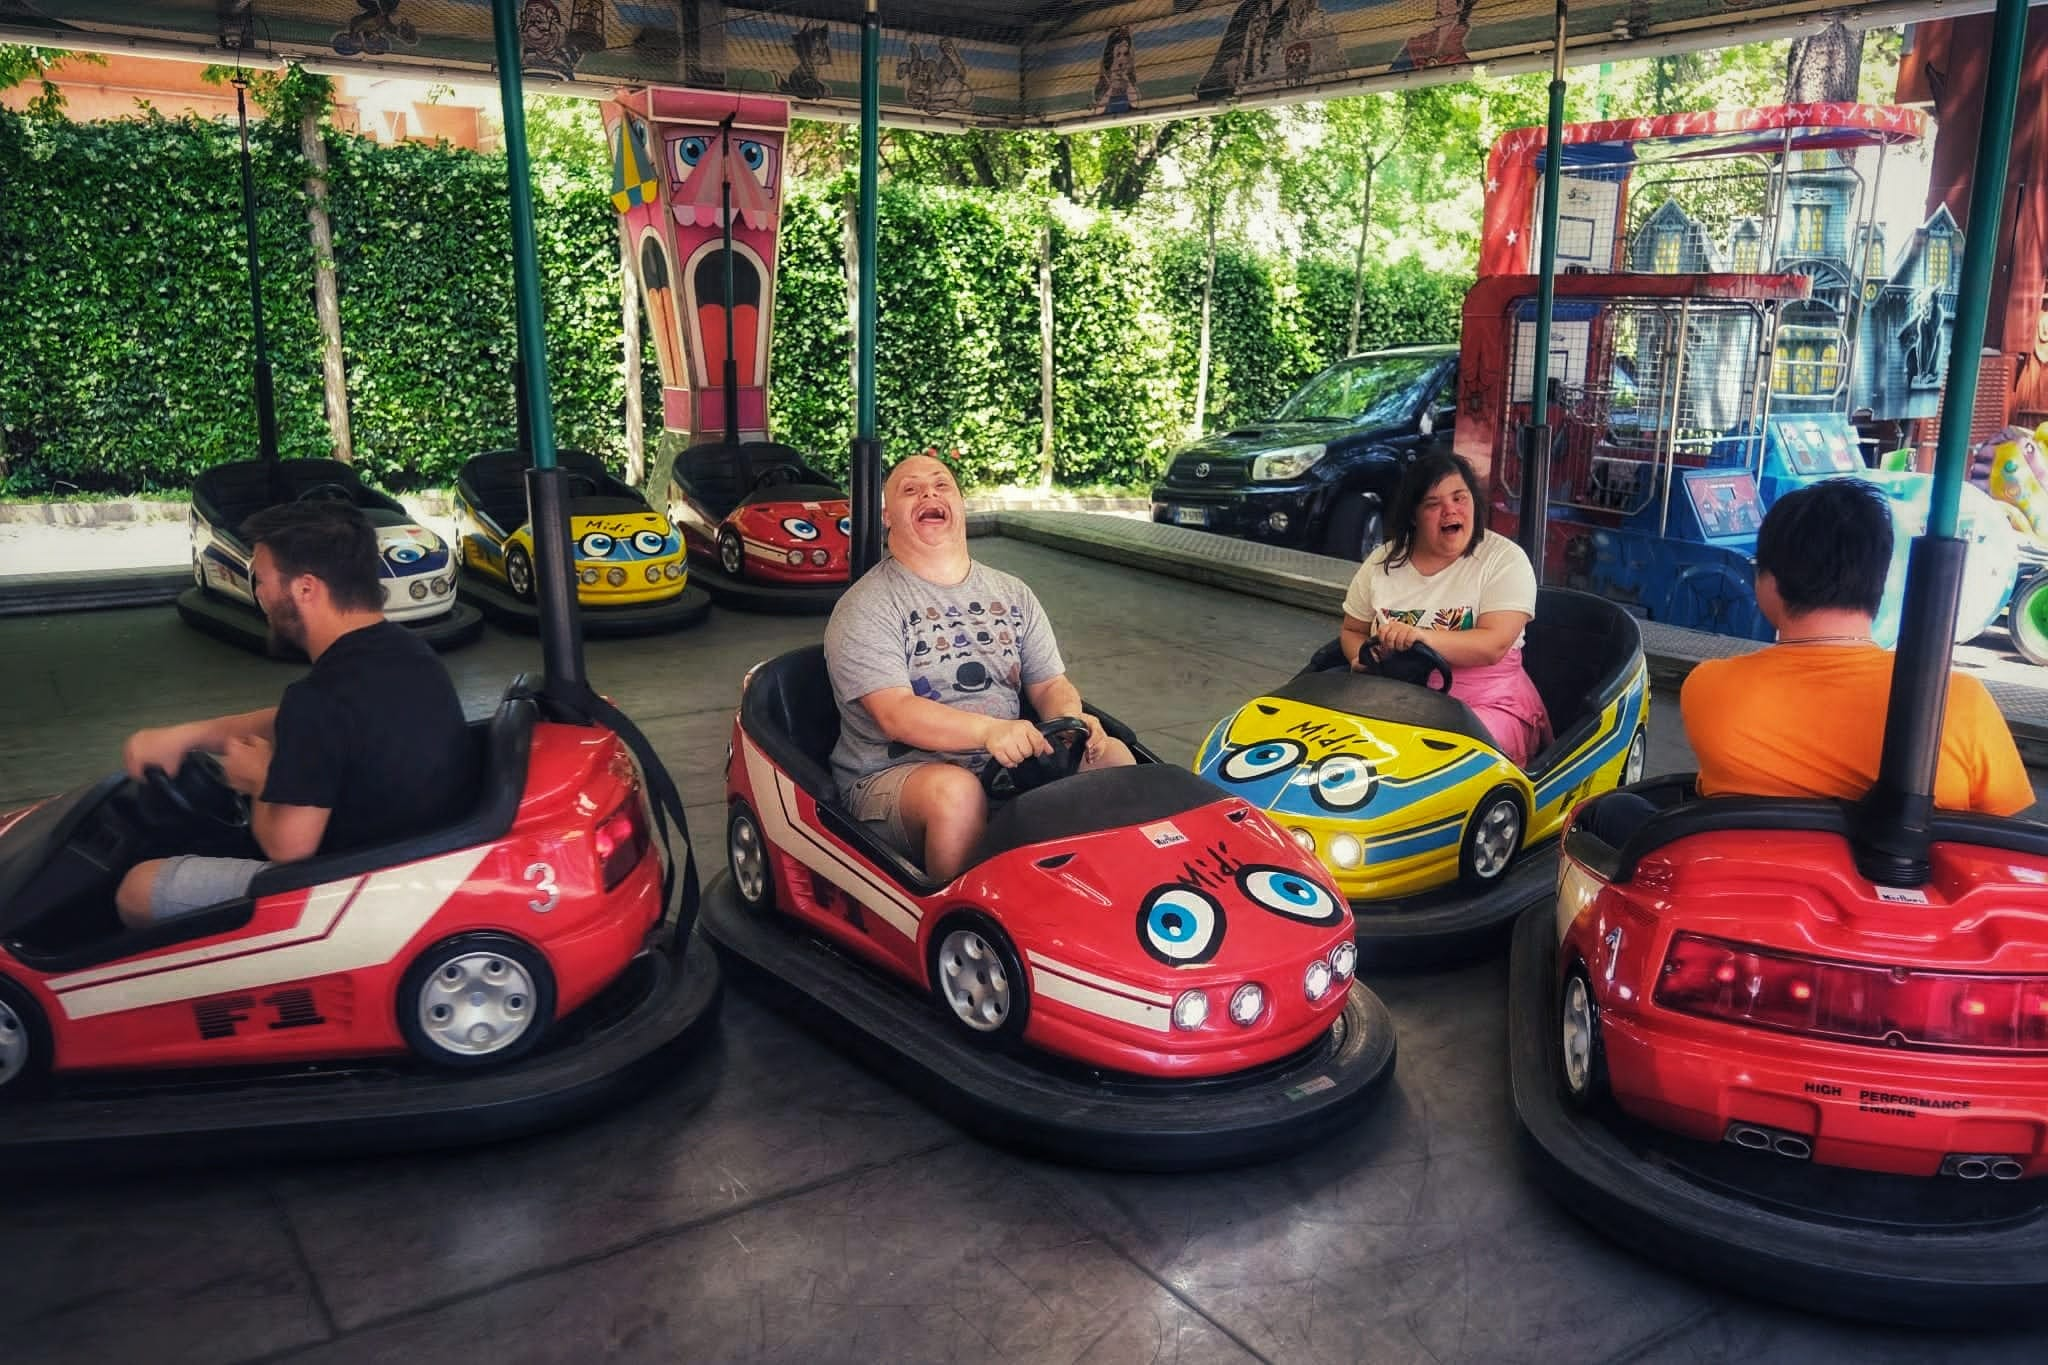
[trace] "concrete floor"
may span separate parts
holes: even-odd
[[[1503,962],[1436,975],[1372,980],[1399,1027],[1399,1068],[1383,1108],[1347,1135],[1288,1163],[1204,1176],[1116,1176],[1033,1163],[981,1145],[742,996],[728,996],[717,1053],[634,1105],[582,1128],[489,1149],[415,1157],[8,1188],[0,1219],[0,1341],[22,1361],[415,1360],[450,1352],[492,1362],[622,1360],[1434,1361],[2040,1361],[2048,1335],[1927,1335],[1850,1327],[1697,1287],[1608,1246],[1538,1191],[1517,1168],[1505,1079]],[[1225,710],[1289,673],[1331,624],[1302,612],[990,539],[976,553],[1030,581],[1046,603],[1082,691],[1180,761]],[[131,728],[268,703],[295,674],[187,632],[168,609],[0,622],[0,806],[107,771]],[[679,779],[706,872],[722,864],[720,763],[740,674],[755,660],[818,637],[821,622],[718,615],[682,636],[594,644],[592,678],[643,724]],[[510,674],[539,664],[533,641],[496,634],[447,660],[472,712],[487,711]],[[1689,764],[1671,697],[1653,711],[1652,771]]]

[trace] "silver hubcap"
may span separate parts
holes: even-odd
[[[506,567],[508,579],[515,592],[523,596],[531,591],[531,573],[527,559],[522,555],[508,556]]]
[[[4,1002],[0,1002],[0,1088],[4,1088],[26,1068],[29,1056],[29,1036],[24,1022],[13,1009]]]
[[[1592,1006],[1583,980],[1575,975],[1566,981],[1562,1013],[1563,1064],[1566,1083],[1574,1095],[1584,1095],[1590,1082],[1593,1031]]]
[[[1518,843],[1520,816],[1512,800],[1502,799],[1490,806],[1483,814],[1473,833],[1473,870],[1479,877],[1490,879],[1504,870],[1511,859]]]
[[[736,885],[743,899],[751,904],[756,904],[763,900],[767,884],[767,871],[765,857],[758,830],[750,819],[742,815],[733,820],[729,837],[729,860]]]
[[[534,986],[527,972],[509,957],[480,951],[447,959],[428,979],[418,1000],[418,1021],[423,1033],[446,1052],[467,1056],[483,1056],[505,1049],[525,1034],[533,1023]]]
[[[737,539],[728,534],[720,537],[719,544],[719,552],[722,566],[727,575],[738,575],[742,564],[742,547]]]
[[[978,1031],[991,1032],[1001,1027],[1010,1012],[1011,989],[1001,961],[988,941],[973,929],[955,929],[944,938],[939,953],[940,986],[949,1006],[964,1023]]]
[[[1640,729],[1632,739],[1625,761],[1622,785],[1630,785],[1640,780],[1645,766],[1646,748],[1646,738]]]

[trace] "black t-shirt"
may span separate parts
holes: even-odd
[[[476,756],[453,683],[430,647],[403,627],[387,621],[346,633],[332,643],[305,677],[286,688],[275,718],[273,755],[261,799],[271,803],[325,808],[331,812],[319,851],[323,854],[346,852],[432,830],[461,818],[476,801]]]

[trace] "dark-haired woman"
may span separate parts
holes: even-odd
[[[1551,739],[1551,724],[1540,695],[1520,663],[1523,635],[1536,607],[1536,581],[1527,556],[1514,541],[1483,529],[1483,499],[1476,474],[1463,457],[1442,453],[1418,460],[1408,473],[1388,520],[1389,538],[1360,566],[1347,591],[1342,629],[1342,650],[1354,669],[1362,669],[1362,650],[1379,657],[1421,643],[1434,648],[1455,670],[1451,694],[1470,706],[1504,755],[1522,767]]]

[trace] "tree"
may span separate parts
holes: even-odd
[[[1200,206],[1205,245],[1197,362],[1197,384],[1191,435],[1199,436],[1204,429],[1211,362],[1212,319],[1218,218],[1232,202],[1254,188],[1266,173],[1269,163],[1268,148],[1275,142],[1274,116],[1264,111],[1233,110],[1208,117],[1197,132],[1204,150],[1198,162],[1188,171],[1186,193]]]

